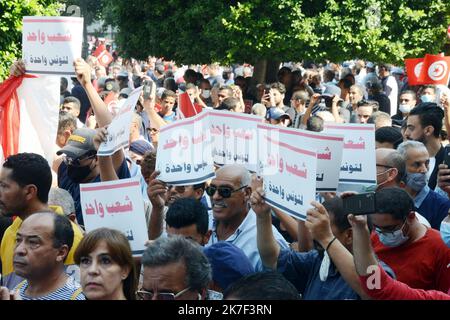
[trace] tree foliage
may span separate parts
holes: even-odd
[[[237,1],[209,0],[168,0],[164,1],[128,0],[104,0],[106,4],[104,11],[108,22],[119,27],[118,42],[126,55],[143,58],[150,54],[173,59],[180,63],[237,62],[253,62],[263,59],[299,61],[303,59],[328,59],[337,62],[356,57],[377,61],[400,63],[404,58],[440,52],[446,40],[446,29],[450,22],[450,1],[446,0],[263,0]]]
[[[8,76],[10,64],[15,60],[21,57],[22,27],[22,18],[25,16],[51,16],[58,15],[59,2],[52,0],[11,0],[3,1],[0,1],[0,81]]]

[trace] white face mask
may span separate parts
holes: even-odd
[[[409,113],[411,111],[412,107],[410,105],[404,104],[400,104],[399,106],[399,110],[403,113]]]
[[[202,94],[201,95],[203,98],[208,99],[211,95],[211,90],[202,90]]]

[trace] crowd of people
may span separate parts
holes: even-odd
[[[59,149],[50,165],[41,155],[20,152],[5,159],[0,172],[0,258],[2,271],[0,299],[47,300],[130,300],[313,299],[450,299],[450,170],[445,147],[450,126],[450,89],[445,86],[410,86],[404,70],[387,64],[355,60],[340,64],[307,62],[281,65],[274,83],[257,83],[253,78],[253,67],[247,64],[224,67],[217,64],[202,66],[178,66],[173,62],[149,57],[146,61],[128,60],[115,55],[115,60],[106,68],[93,56],[75,61],[71,90],[67,78],[61,78],[61,105],[56,143]],[[258,115],[262,122],[302,130],[321,132],[325,123],[373,123],[375,127],[377,184],[374,188],[377,201],[375,213],[366,216],[344,211],[343,200],[352,193],[322,193],[305,214],[306,221],[298,220],[266,203],[262,179],[238,164],[217,167],[213,180],[191,185],[172,186],[158,179],[156,163],[159,132],[162,126],[179,120],[178,95],[188,92],[194,108],[220,110]],[[129,178],[139,177],[149,239],[142,257],[133,257],[127,236],[116,230],[104,227],[85,233],[80,196],[80,184]],[[144,85],[143,92],[136,105],[130,128],[129,145],[108,156],[97,156],[98,147],[108,138],[107,128],[116,114],[119,101],[128,97],[133,89]],[[11,76],[21,76],[25,72],[24,64],[18,60],[11,68]]]

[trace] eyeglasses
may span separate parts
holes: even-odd
[[[212,197],[216,192],[217,191],[222,198],[230,198],[232,194],[233,193],[243,189],[247,187],[247,185],[245,185],[237,189],[234,189],[234,191],[231,187],[223,186],[218,187],[214,185],[209,185],[205,190],[208,195]]]
[[[402,230],[406,224],[407,221],[406,218],[400,227],[396,226],[391,226],[385,227],[379,228],[381,227],[375,227],[376,232],[383,234],[391,234],[399,230]]]
[[[160,131],[158,130],[160,129],[152,128],[147,128],[147,131],[150,131],[150,133],[154,134]]]
[[[171,292],[158,292],[157,291],[156,296],[154,292],[144,290],[140,290],[136,291],[136,295],[139,300],[152,300],[155,296],[156,300],[175,300],[183,294],[190,290],[192,288],[188,287],[175,294]]]
[[[72,166],[78,167],[76,166],[81,166],[81,161],[95,158],[96,154],[89,153],[88,155],[80,157],[75,159],[66,156],[63,158],[63,162],[67,165]]]

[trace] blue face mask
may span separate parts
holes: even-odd
[[[408,241],[409,237],[408,236],[404,236],[402,230],[405,224],[406,224],[406,220],[405,222],[400,229],[395,231],[386,233],[377,228],[375,230],[380,240],[383,244],[384,245],[390,247],[396,247],[401,245],[407,241]]]
[[[426,173],[407,173],[406,181],[406,185],[412,189],[413,190],[417,192],[421,191],[427,184],[427,178]]]
[[[442,222],[440,228],[440,230],[441,236],[443,240],[450,249],[450,223],[448,222]]]
[[[425,94],[427,95],[422,95],[420,98],[422,102],[426,103],[428,102],[432,102],[433,99],[431,95]]]

